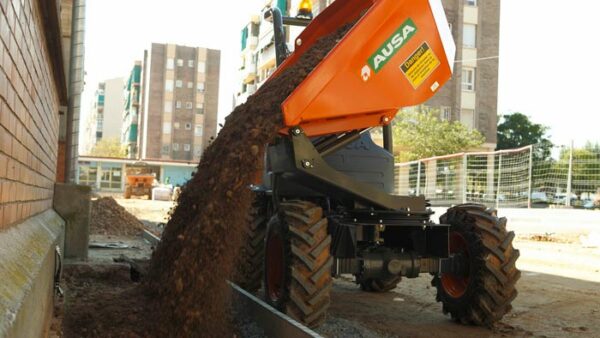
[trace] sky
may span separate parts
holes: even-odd
[[[521,112],[531,117],[533,121],[550,127],[551,140],[556,144],[566,144],[573,140],[576,145],[583,145],[587,141],[600,142],[600,104],[598,100],[600,89],[597,83],[600,78],[600,44],[596,42],[600,31],[597,15],[600,11],[600,2],[592,0],[502,0],[501,11],[500,54],[498,114]],[[171,43],[220,49],[222,53],[219,107],[219,119],[223,120],[232,109],[233,95],[239,83],[236,71],[239,67],[240,47],[240,32],[252,14],[257,14],[265,0],[204,1],[177,0],[88,0],[86,11],[86,83],[82,106],[82,122],[89,112],[94,92],[101,81],[118,77],[127,77],[135,60],[142,60],[144,49],[149,49],[152,42]]]

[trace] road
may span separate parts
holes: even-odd
[[[580,234],[571,234],[568,239],[554,237],[547,241],[528,241],[530,234],[520,237],[518,232],[514,245],[521,250],[521,257],[516,265],[522,270],[522,276],[517,285],[519,295],[513,303],[513,309],[495,329],[457,325],[442,313],[440,304],[435,302],[435,289],[430,286],[430,276],[424,275],[416,279],[405,279],[391,292],[380,294],[362,292],[351,280],[351,276],[336,280],[332,293],[332,303],[327,322],[317,331],[327,337],[528,337],[600,337],[600,243],[583,245],[578,241],[572,241]],[[123,205],[141,219],[160,222],[170,204],[138,200],[130,200]]]

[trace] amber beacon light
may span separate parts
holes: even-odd
[[[298,18],[313,19],[312,4],[311,0],[302,0],[300,3],[297,16]]]

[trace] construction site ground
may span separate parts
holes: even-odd
[[[430,286],[430,276],[424,275],[415,279],[404,279],[392,293],[364,293],[353,283],[351,275],[336,279],[332,294],[332,302],[327,322],[316,331],[327,337],[507,337],[531,336],[536,337],[600,337],[600,243],[585,241],[587,237],[593,237],[589,233],[569,234],[568,238],[549,236],[542,230],[539,235],[519,234],[518,229],[514,229],[518,236],[514,244],[522,253],[517,265],[522,271],[522,276],[518,284],[519,295],[513,303],[514,310],[493,330],[478,327],[462,326],[454,323],[441,312],[441,305],[435,301],[435,289]],[[164,223],[173,203],[134,199],[127,200],[117,199],[119,203],[155,231],[160,231],[159,223]],[[102,260],[107,259],[106,255],[117,254],[95,249],[92,255]],[[148,254],[147,247],[143,249],[126,249],[128,253]],[[112,239],[135,246],[136,240],[123,238]],[[95,240],[107,240],[96,236]]]

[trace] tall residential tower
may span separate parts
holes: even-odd
[[[143,86],[143,111],[139,155],[143,159],[162,159],[188,161],[198,161],[210,138],[216,136],[220,65],[220,51],[211,49],[182,46],[171,44],[159,44],[153,43],[144,65]]]

